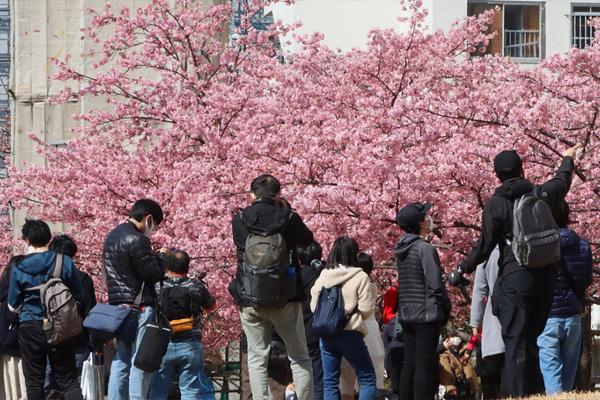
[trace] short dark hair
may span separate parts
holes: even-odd
[[[296,254],[301,265],[306,265],[304,266],[310,265],[313,260],[321,260],[323,255],[323,251],[321,246],[318,242],[314,241],[309,244],[305,246],[300,246],[300,245],[296,247]]]
[[[569,225],[570,213],[570,208],[567,202],[563,200],[563,201],[559,202],[555,210],[554,214],[555,220],[557,224],[560,228],[565,228]]]
[[[129,218],[132,218],[140,223],[146,215],[151,215],[153,219],[155,224],[158,225],[163,221],[164,217],[163,211],[160,205],[156,201],[149,199],[140,199],[135,202],[129,214]]]
[[[280,183],[277,178],[269,174],[263,174],[254,179],[251,184],[251,191],[257,199],[264,198],[275,198],[280,193],[281,189]]]
[[[170,255],[167,269],[170,271],[181,274],[186,274],[189,272],[190,262],[190,258],[187,252],[180,250],[176,250]]]
[[[53,238],[49,246],[49,250],[55,251],[56,252],[67,256],[73,259],[78,250],[76,243],[70,236],[66,235],[58,235]]]
[[[328,257],[326,268],[331,269],[337,268],[340,265],[355,267],[358,265],[358,261],[357,257],[359,252],[359,247],[357,242],[352,238],[348,236],[342,236],[335,239]]]
[[[496,175],[500,182],[504,182],[509,179],[519,178],[519,177],[523,176],[523,170],[522,168],[518,170],[507,171],[501,172],[496,172]]]
[[[42,247],[48,245],[51,239],[51,231],[47,223],[41,220],[31,219],[26,219],[26,221],[22,228],[22,238],[29,241],[32,246],[37,247]]]
[[[368,275],[370,275],[374,268],[374,264],[372,256],[364,252],[360,252],[357,257],[357,262],[358,260],[357,266],[363,269],[364,272]]]

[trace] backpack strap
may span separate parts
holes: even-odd
[[[56,253],[55,268],[54,266],[53,278],[57,278],[60,279],[62,273],[63,263],[63,254],[59,253]]]
[[[138,294],[137,294],[132,307],[133,310],[138,311],[140,310],[143,296],[143,292],[145,287],[145,282],[142,282],[142,285],[140,290]]]

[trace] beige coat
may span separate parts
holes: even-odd
[[[347,314],[352,314],[344,330],[355,330],[366,336],[369,331],[364,321],[368,319],[374,312],[374,306],[376,299],[376,288],[371,282],[367,274],[360,268],[340,266],[333,269],[324,269],[315,283],[311,291],[311,311],[315,311],[320,292],[323,287],[328,288],[341,285],[342,294],[344,301],[344,309]]]

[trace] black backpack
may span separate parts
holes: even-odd
[[[241,270],[242,297],[251,304],[258,306],[283,306],[291,299],[296,296],[297,270],[291,261],[291,253],[281,232],[277,232],[269,235],[262,235],[250,232],[247,237],[245,244],[244,259]],[[243,212],[239,213],[241,220],[244,224]],[[290,212],[290,219],[293,214]]]
[[[163,314],[168,321],[186,318],[193,318],[192,302],[189,288],[177,285],[161,289],[161,305]]]

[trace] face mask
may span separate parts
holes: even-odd
[[[460,338],[456,337],[452,337],[450,340],[451,345],[454,347],[459,347],[461,345],[462,341]]]
[[[149,217],[146,222],[144,230],[144,235],[149,238],[151,237],[154,232],[154,223],[152,217]]]
[[[428,225],[428,230],[432,232],[437,227],[435,223],[433,218],[429,215],[428,214],[425,218]]]
[[[34,247],[30,245],[30,246],[27,247],[25,252],[27,256],[28,255],[31,254],[35,251]]]

